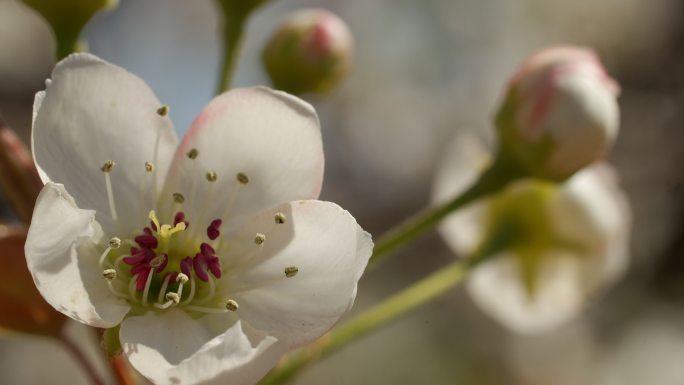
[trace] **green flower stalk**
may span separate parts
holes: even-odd
[[[223,57],[220,69],[218,85],[215,93],[219,94],[230,89],[233,76],[236,68],[240,50],[242,45],[243,33],[250,15],[258,8],[270,0],[217,0],[217,6],[222,16],[223,26],[222,38],[223,50]]]
[[[98,11],[106,9],[112,9],[118,5],[118,0],[22,0],[28,5],[33,8],[45,18],[51,26],[55,34],[57,45],[57,59],[61,59],[74,52],[81,51],[83,46],[79,41],[79,36],[81,31],[88,22]]]

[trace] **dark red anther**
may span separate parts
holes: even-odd
[[[193,259],[189,256],[186,257],[180,261],[180,268],[182,273],[189,277],[190,279],[193,266]]]
[[[155,232],[159,231],[158,230],[157,226],[156,225],[153,221],[150,221],[150,228]]]
[[[208,256],[213,256],[215,253],[215,249],[214,251],[213,247],[206,243],[202,243],[200,246],[200,253],[205,255]]]
[[[212,274],[217,278],[221,278],[221,271],[219,258],[215,256],[212,256],[208,258],[209,262],[208,266]]]
[[[195,272],[199,279],[207,283],[209,279],[208,270],[207,272],[208,266],[208,258],[205,254],[197,253],[193,260],[193,264]]]
[[[175,271],[171,272],[169,272],[164,278],[169,280],[167,281],[171,284],[175,283],[177,279],[179,273]]]
[[[151,269],[147,269],[142,271],[138,275],[136,281],[136,290],[139,291],[144,291],[145,286],[150,273],[151,273]]]
[[[150,253],[150,249],[143,249],[131,248],[132,255],[123,258],[123,262],[129,265],[135,265],[143,262],[149,257]]]
[[[131,266],[136,265],[144,261],[145,257],[145,254],[141,252],[141,253],[123,258],[123,262]]]
[[[140,263],[142,264],[138,264],[132,267],[130,273],[133,275],[138,274],[142,272],[149,271],[151,267],[146,263]]]
[[[148,227],[145,227],[143,230],[143,232],[145,235],[154,236],[154,234],[152,230]]]
[[[152,235],[144,234],[146,235],[141,235],[137,236],[134,238],[135,242],[139,244],[141,247],[150,249],[154,249],[158,246],[158,242],[156,238]]]
[[[210,224],[207,229],[207,235],[210,240],[215,240],[220,234],[220,233],[219,229],[222,223],[222,219],[214,219]]]
[[[178,224],[179,223],[184,222],[187,229],[189,226],[189,221],[188,223],[185,219],[185,214],[182,212],[178,212],[175,214],[174,221],[174,226]]]
[[[168,258],[167,254],[161,254],[150,261],[150,266],[154,268],[155,268],[155,273],[159,273],[163,271],[167,265],[168,263]]]
[[[212,227],[208,227],[207,230],[207,235],[210,240],[214,240],[219,237],[220,233],[221,232],[217,229]]]

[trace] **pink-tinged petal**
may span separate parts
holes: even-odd
[[[151,209],[153,180],[156,174],[157,186],[161,186],[177,143],[176,136],[169,118],[157,113],[161,103],[142,80],[126,71],[89,54],[74,54],[58,63],[44,92],[39,92],[34,103],[32,142],[35,160],[44,182],[51,181],[64,184],[80,208],[96,210],[96,218],[107,234],[116,229],[110,212],[104,174],[100,169],[108,159],[117,163],[110,174],[115,204],[121,228],[132,229],[143,227],[147,221],[147,212]],[[146,171],[145,161],[155,164],[155,170],[152,174]],[[150,193],[141,200],[140,186],[148,187]]]
[[[26,242],[25,251],[28,266],[38,289],[47,302],[64,314],[80,322],[93,326],[107,328],[119,324],[130,308],[126,302],[119,299],[110,292],[98,263],[98,258],[101,248],[95,247],[93,241],[102,237],[101,230],[94,218],[96,214],[91,210],[80,209],[61,184],[48,183],[42,190],[38,198]]]
[[[128,318],[121,325],[120,338],[124,351],[134,368],[155,384],[193,384],[250,385],[255,383],[269,371],[286,351],[286,346],[275,339],[257,331],[231,314],[223,315],[209,315],[196,319],[191,318],[183,310],[171,309],[163,313],[150,312],[145,315]]]
[[[256,328],[286,341],[293,347],[308,343],[329,330],[352,305],[355,298],[357,283],[367,264],[373,245],[369,234],[363,231],[349,213],[333,203],[317,201],[300,201],[285,204],[261,213],[228,241],[233,250],[219,250],[217,254],[223,256],[222,265],[226,274],[223,281],[227,283],[225,296],[236,300],[239,305],[237,314]],[[254,233],[265,234],[265,241],[258,246],[254,241]],[[284,223],[274,224],[274,218],[277,212],[285,216]]]
[[[249,218],[264,209],[291,200],[317,198],[321,188],[324,166],[319,120],[312,106],[294,96],[262,87],[231,90],[213,99],[197,118],[183,140],[177,152],[163,193],[167,202],[166,215],[173,215],[172,193],[182,193],[186,199],[183,208],[191,221],[201,214],[200,208],[206,207],[206,222],[197,225],[206,226],[212,219],[224,219],[224,230]],[[217,179],[212,182],[207,180],[207,172],[215,172]],[[191,159],[186,155],[193,149],[197,151],[196,159]]]

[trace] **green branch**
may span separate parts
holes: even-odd
[[[232,80],[237,64],[242,43],[242,38],[243,34],[249,14],[249,12],[232,12],[224,11],[223,42],[223,57],[220,71],[220,75],[216,93],[220,94],[230,89]]]
[[[523,177],[524,173],[511,162],[504,152],[500,151],[495,161],[480,177],[472,186],[448,202],[422,211],[386,232],[377,239],[371,259],[371,263],[376,263],[391,252],[421,236],[432,229],[451,213],[479,199],[499,191],[512,181]]]
[[[467,258],[455,262],[412,285],[387,299],[348,322],[337,328],[308,347],[290,355],[277,367],[258,384],[261,385],[275,385],[284,383],[296,375],[303,369],[335,352],[349,343],[354,341],[388,323],[396,320],[418,307],[438,297],[460,283],[471,269],[480,262],[482,258]]]

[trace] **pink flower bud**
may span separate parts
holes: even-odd
[[[507,91],[506,99],[497,117],[497,122],[502,138],[502,146],[509,146],[512,155],[527,169],[536,176],[562,180],[603,157],[616,138],[619,122],[619,112],[616,99],[619,93],[619,86],[605,71],[593,50],[569,46],[559,46],[543,50],[530,57],[512,78]]]
[[[329,91],[337,85],[349,71],[351,64],[353,48],[353,38],[346,24],[335,15],[328,11],[320,9],[304,9],[289,14],[271,37],[263,52],[262,59],[267,72],[275,87],[291,93],[298,94],[310,92],[321,93]]]

